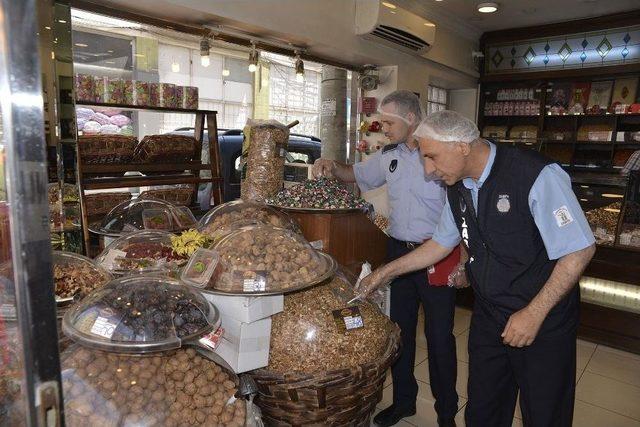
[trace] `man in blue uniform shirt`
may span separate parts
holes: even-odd
[[[320,158],[314,166],[314,176],[336,177],[344,182],[356,182],[362,191],[369,191],[387,184],[390,210],[388,256],[389,260],[396,259],[410,252],[433,235],[445,202],[445,189],[440,181],[431,177],[425,177],[417,142],[412,135],[423,117],[418,97],[408,91],[396,91],[383,99],[380,106],[381,120],[385,134],[391,143],[365,161],[352,166]],[[424,306],[430,382],[440,426],[455,426],[454,419],[457,409],[458,397],[455,389],[457,369],[455,339],[452,332],[455,309],[455,288],[429,286],[425,266],[418,271],[397,277],[391,284],[391,319],[400,325],[402,340],[402,354],[392,368],[393,386],[393,404],[379,413],[373,420],[378,426],[392,426],[403,418],[415,414],[418,386],[414,373],[418,312],[420,303]]]
[[[445,256],[462,240],[469,254],[466,270],[475,294],[475,301],[469,337],[469,367],[468,400],[465,413],[466,425],[470,427],[511,427],[518,390],[524,426],[571,426],[575,391],[576,331],[578,320],[579,292],[578,279],[595,252],[594,238],[572,189],[569,176],[556,164],[533,151],[495,145],[480,138],[476,124],[453,111],[442,111],[425,118],[416,132],[426,174],[435,174],[447,184],[447,201],[433,238],[411,253],[373,272],[361,285],[362,295],[368,295],[373,289],[396,276],[433,264]]]

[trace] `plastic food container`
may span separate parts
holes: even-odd
[[[263,204],[251,202],[245,202],[241,200],[238,200],[222,204],[209,211],[198,223],[197,230],[213,239],[218,239],[234,229],[243,226],[255,224],[265,224],[288,229],[300,234],[300,228],[296,221],[286,214],[278,210]]]
[[[63,331],[68,337],[84,346],[105,351],[125,353],[144,353],[177,349],[187,344],[200,345],[201,338],[215,331],[220,325],[220,317],[217,309],[198,292],[182,285],[179,281],[165,277],[153,276],[131,276],[114,280],[90,294],[68,310],[63,319]]]
[[[195,217],[192,212],[188,207],[184,206],[176,206],[173,212],[173,218],[175,223],[179,228],[183,229],[187,229],[195,227],[197,222]]]
[[[74,253],[62,251],[53,251],[52,257],[56,300],[59,307],[67,304],[77,299],[82,298],[94,290],[102,286],[112,279],[111,274],[88,258],[84,256]]]
[[[218,254],[214,251],[202,248],[200,248],[191,257],[188,264],[183,270],[181,276],[181,280],[191,286],[202,288],[214,282],[216,269],[220,259]]]
[[[316,285],[333,276],[337,266],[332,257],[314,249],[300,236],[289,230],[265,225],[252,225],[238,228],[214,244],[213,249],[220,255],[219,278],[202,289],[203,292],[221,293],[236,295],[266,295],[286,293]]]
[[[160,200],[149,198],[135,198],[137,199],[127,200],[114,207],[102,220],[99,225],[92,226],[91,231],[97,234],[112,237],[118,237],[124,234],[146,229],[172,231],[179,231],[180,227],[174,226],[172,220],[176,207],[170,203]]]
[[[159,273],[168,274],[177,270],[187,262],[186,258],[178,255],[173,251],[171,241],[172,234],[165,231],[158,230],[154,231],[146,230],[124,235],[111,242],[96,259],[96,263],[106,270],[117,276],[132,274]]]

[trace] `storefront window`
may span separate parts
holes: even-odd
[[[426,113],[429,114],[439,111],[446,110],[448,106],[448,90],[435,86],[428,86],[427,109]]]

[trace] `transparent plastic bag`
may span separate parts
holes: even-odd
[[[283,187],[284,179],[284,166],[286,149],[289,137],[289,128],[281,123],[274,120],[255,120],[249,119],[244,128],[244,137],[242,157],[244,162],[241,180],[241,196],[243,200],[263,202],[268,198],[273,196]]]

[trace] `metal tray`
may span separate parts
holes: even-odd
[[[317,251],[318,256],[324,258],[328,267],[326,272],[311,282],[294,287],[279,290],[251,292],[242,292],[226,291],[208,288],[195,288],[203,294],[237,296],[265,296],[285,294],[298,291],[315,286],[334,276],[339,266],[333,257],[323,252]]]
[[[312,208],[307,208],[285,207],[272,204],[266,204],[269,206],[280,210],[293,212],[306,213],[325,213],[329,214],[336,213],[352,213],[360,211],[366,213],[367,211],[367,207],[357,208],[344,208],[334,209]]]

